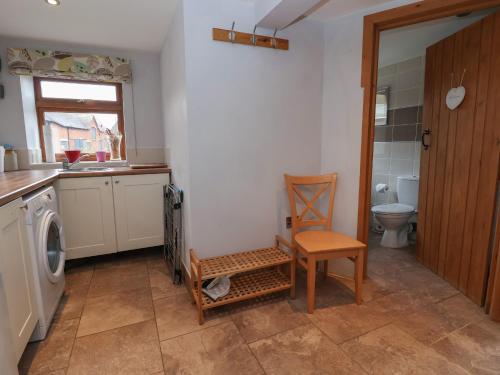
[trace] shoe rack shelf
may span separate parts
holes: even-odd
[[[295,257],[289,243],[278,235],[275,246],[268,248],[203,259],[199,259],[194,250],[190,250],[191,270],[190,287],[192,296],[197,306],[199,323],[200,325],[204,323],[204,311],[211,308],[238,302],[289,289],[293,299],[295,291]],[[231,275],[231,287],[229,293],[215,301],[203,293],[201,286],[204,280]],[[283,247],[289,248],[289,254]]]

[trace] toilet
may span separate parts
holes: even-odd
[[[418,207],[418,199],[419,177],[413,176],[397,176],[397,193],[398,203],[387,204],[379,205],[372,207],[372,211],[376,219],[385,229],[381,242],[381,246],[392,248],[400,248],[408,246],[408,229],[409,221],[417,211]]]

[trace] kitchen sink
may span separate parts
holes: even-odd
[[[105,167],[86,167],[84,168],[78,168],[64,169],[61,171],[65,173],[68,172],[72,173],[83,172],[92,172],[107,171],[111,170],[111,168]]]

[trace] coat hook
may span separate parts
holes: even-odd
[[[273,37],[271,40],[271,44],[274,49],[278,48],[277,47],[277,42],[276,35],[278,31],[278,28],[276,28],[274,32]]]
[[[256,31],[258,26],[256,24],[253,31],[253,35],[251,39],[253,45],[255,46],[257,42]]]
[[[229,41],[230,39],[231,43],[234,43],[236,39],[236,34],[234,30],[235,26],[235,21],[233,21],[231,31],[229,33]]]

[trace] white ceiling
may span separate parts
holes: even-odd
[[[363,9],[368,8],[374,7],[381,4],[391,2],[388,0],[324,0],[325,4],[318,8],[314,13],[310,15],[311,18],[323,21],[328,21],[328,20],[350,14]]]
[[[0,0],[0,35],[89,45],[125,49],[152,51],[159,51],[164,39],[178,0],[141,0],[137,1],[125,0],[61,0],[61,5],[56,7],[49,6],[42,0]]]

